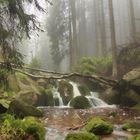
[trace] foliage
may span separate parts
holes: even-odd
[[[6,140],[21,140],[26,139],[29,137],[27,136],[32,136],[36,139],[38,136],[38,140],[44,140],[45,138],[45,129],[42,122],[39,121],[32,117],[28,117],[23,119],[22,121],[22,119],[18,119],[17,117],[17,120],[14,116],[6,114],[2,116],[2,119],[3,121],[0,128],[0,133],[1,139]]]
[[[112,62],[112,58],[110,57],[92,57],[94,58],[87,57],[83,57],[80,61],[78,67],[76,68],[78,72],[82,73],[83,74],[88,74],[90,75],[95,74],[104,75],[108,75],[108,70],[111,66]]]
[[[99,138],[93,134],[92,133],[84,132],[80,132],[78,133],[71,133],[66,136],[65,140],[99,140]]]
[[[31,5],[35,5],[36,9],[41,11],[45,11],[44,10],[40,5],[38,1],[39,0],[0,0],[0,23],[0,47],[4,63],[5,62],[5,67],[11,67],[11,63],[13,63],[19,66],[20,64],[20,67],[23,63],[22,64],[23,57],[21,53],[19,51],[17,45],[22,38],[26,36],[30,38],[30,35],[31,31],[36,30],[40,30],[40,25],[36,19],[35,15],[31,14],[28,14],[25,9],[25,3],[31,6]]]
[[[47,29],[48,35],[50,38],[51,45],[50,43],[51,52],[54,63],[56,70],[58,70],[59,65],[65,56],[66,52],[67,54],[68,44],[68,18],[66,16],[69,14],[65,13],[65,12],[67,8],[67,1],[60,0],[58,1],[54,1],[54,6],[50,12],[50,15],[48,19]]]
[[[41,64],[39,60],[35,57],[34,57],[29,65],[29,67],[34,68],[41,68]]]
[[[88,99],[86,97],[82,96],[78,96],[74,98],[73,98],[70,103],[70,107],[71,106],[76,109],[86,109],[91,107],[91,106]]]
[[[84,130],[86,130],[88,132],[95,133],[93,134],[100,135],[107,135],[112,133],[113,132],[113,128],[112,124],[109,123],[99,118],[93,118],[93,120],[92,118],[84,128]]]

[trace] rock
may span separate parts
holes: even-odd
[[[79,92],[80,90],[81,95],[86,96],[90,95],[90,91],[88,87],[84,85],[80,85],[79,87],[78,85]]]
[[[5,113],[6,113],[9,107],[10,101],[5,99],[0,99],[0,114]]]
[[[37,106],[54,106],[54,102],[55,102],[53,98],[53,94],[51,89],[50,88],[48,89],[43,89],[42,88],[41,93],[38,97],[38,99],[36,105]]]
[[[59,87],[58,91],[59,91],[61,96],[63,100],[64,105],[67,105],[69,102],[73,97],[73,86],[67,81],[63,80],[59,82]]]
[[[38,117],[42,117],[43,116],[43,112],[40,110],[34,107],[23,102],[19,100],[13,100],[10,104],[8,109],[8,113],[13,114],[14,114],[19,117],[31,116]]]
[[[83,130],[87,130],[85,131],[93,133],[96,135],[107,135],[112,133],[113,131],[113,125],[99,118],[94,118],[92,119],[91,119],[83,129]]]
[[[91,107],[89,100],[85,97],[83,96],[78,96],[74,98],[73,98],[70,103],[70,106],[76,109],[86,109]]]
[[[99,138],[93,134],[92,133],[84,132],[79,132],[77,133],[71,133],[66,136],[65,140],[99,140]]]
[[[140,140],[140,135],[135,135],[135,136],[128,139],[129,140]]]
[[[136,131],[140,132],[140,121],[131,121],[126,123],[125,123],[122,128],[124,128],[122,129],[128,131],[132,131],[136,132]]]

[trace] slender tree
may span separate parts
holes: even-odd
[[[112,71],[112,75],[115,79],[117,76],[117,50],[116,41],[115,26],[114,16],[113,1],[111,0],[109,0],[109,9],[110,23],[111,38],[112,52],[112,58],[113,64]]]

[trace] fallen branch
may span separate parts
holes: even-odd
[[[45,76],[38,75],[34,75],[32,74],[19,69],[14,68],[12,69],[18,72],[22,73],[34,79],[47,79],[51,80],[56,79],[68,79],[72,77],[81,77],[95,80],[103,84],[111,86],[115,86],[117,83],[117,81],[104,78],[99,76],[93,75],[85,75],[77,73],[71,73],[67,74],[69,73],[63,74],[65,73],[60,74],[60,72],[59,75],[51,75],[53,74],[49,75]],[[59,73],[54,73],[54,74],[58,74]],[[44,72],[47,73],[47,71]]]

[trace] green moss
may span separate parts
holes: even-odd
[[[1,139],[6,140],[17,140],[30,139],[27,137],[31,136],[36,140],[45,140],[45,135],[46,131],[42,122],[32,117],[27,117],[23,119],[16,119],[14,116],[6,114],[2,116],[1,115],[2,119],[0,130],[0,135]]]
[[[59,82],[59,87],[58,91],[59,91],[61,96],[63,100],[64,105],[67,105],[69,102],[73,97],[73,86],[67,81],[63,80]]]
[[[113,132],[113,128],[112,124],[109,123],[99,118],[95,118],[91,119],[88,123],[88,124],[82,129],[85,130],[88,132],[95,133],[93,134],[100,135],[107,135],[112,133]]]
[[[10,104],[8,109],[8,113],[13,114],[14,114],[19,117],[32,116],[38,117],[42,117],[43,116],[43,112],[40,110],[34,107],[23,102],[19,100],[13,100]]]
[[[45,97],[46,95],[45,101],[45,105],[48,106],[54,106],[54,102],[52,90],[50,89],[46,89],[45,92]]]
[[[86,109],[91,107],[91,106],[88,99],[86,97],[82,96],[78,96],[74,98],[73,98],[70,103],[70,107],[71,106],[76,109]]]
[[[140,131],[140,121],[135,121],[137,122],[131,121],[123,125],[123,129],[127,131]]]
[[[80,85],[79,87],[78,85],[79,92],[80,90],[81,95],[86,96],[90,95],[90,91],[88,87],[84,85]]]
[[[140,112],[140,103],[137,104],[133,107],[131,108],[136,110],[139,112]]]
[[[140,140],[140,135],[136,135],[136,136],[130,138],[127,140]]]
[[[65,140],[99,140],[99,138],[93,134],[92,133],[84,132],[80,132],[78,133],[71,133],[66,136]]]

